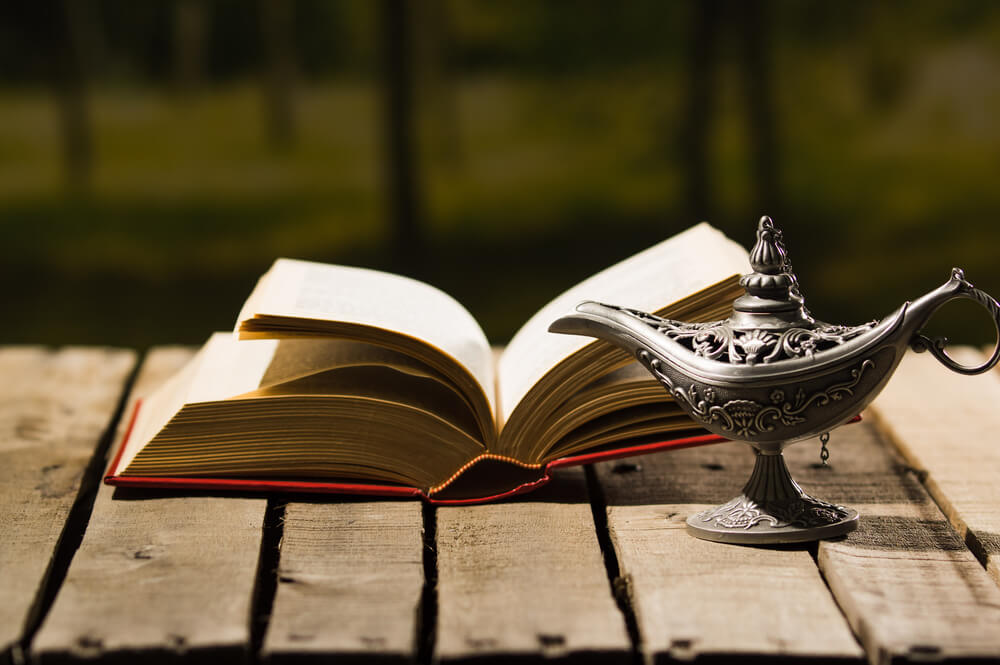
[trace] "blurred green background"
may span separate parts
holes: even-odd
[[[43,0],[0,8],[0,232],[3,319],[0,342],[95,343],[141,347],[161,343],[200,343],[213,330],[231,328],[241,302],[277,255],[387,269],[427,280],[465,303],[495,342],[504,342],[532,312],[573,282],[703,219],[749,247],[759,215],[769,213],[783,229],[812,313],[832,322],[856,323],[880,316],[945,281],[954,263],[980,288],[1000,293],[1000,186],[1000,4],[992,2],[815,2],[775,0],[585,2],[470,0],[377,1],[238,0]],[[988,343],[992,332],[984,315],[959,307],[940,328],[961,341]]]

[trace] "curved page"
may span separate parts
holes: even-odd
[[[439,374],[402,355],[371,345],[335,340],[237,340],[230,334],[216,333],[183,370],[146,399],[120,461],[125,475],[137,475],[139,469],[167,476],[263,474],[278,476],[342,475],[430,485],[443,479],[484,450],[475,416],[461,392]]]
[[[485,444],[493,440],[494,431],[492,416],[486,424],[479,422],[474,404],[469,401],[466,392],[445,374],[411,356],[382,346],[345,339],[310,338],[306,339],[285,338],[280,340],[254,395],[279,394],[292,394],[299,390],[303,394],[333,394],[338,391],[350,394],[352,381],[357,381],[357,390],[379,391],[374,396],[405,403],[418,401],[434,394],[436,407],[427,409],[464,428],[475,438]]]
[[[548,326],[557,318],[569,312],[582,300],[596,300],[652,312],[662,312],[674,304],[678,310],[710,314],[730,310],[733,287],[738,288],[738,277],[748,266],[747,250],[703,222],[597,274],[566,291],[537,312],[516,334],[501,357],[499,365],[499,412],[504,428],[497,451],[509,452],[518,451],[534,438],[536,429],[571,392],[626,361],[609,344],[580,336],[549,333]],[[584,368],[588,363],[600,369],[579,377],[579,365]],[[588,362],[572,364],[572,359],[584,360]]]
[[[345,339],[304,339],[286,338],[278,341],[276,349],[259,384],[259,389],[264,389],[293,381],[333,369],[358,366],[387,366],[406,374],[434,379],[446,383],[450,383],[446,376],[408,355],[377,345]]]
[[[120,460],[120,468],[125,468],[147,442],[151,440],[187,403],[219,401],[257,389],[279,344],[278,340],[258,340],[239,342],[229,333],[214,333],[198,352],[184,367],[145,399]]]
[[[566,452],[562,449],[567,436],[590,422],[608,415],[623,414],[623,419],[632,417],[624,415],[630,408],[639,405],[652,405],[662,415],[684,415],[660,384],[643,368],[637,363],[631,363],[593,382],[575,393],[546,418],[547,426],[539,428],[540,434],[531,438],[531,447],[524,452],[524,459],[531,462],[542,461],[564,456]],[[690,427],[694,426],[693,422],[689,422]]]
[[[355,364],[336,367],[265,387],[239,396],[238,399],[264,399],[289,396],[332,396],[336,395],[362,397],[406,405],[434,415],[463,431],[465,435],[485,448],[481,441],[481,433],[473,413],[461,394],[449,383],[428,375],[413,374],[390,365]]]
[[[413,345],[426,347],[466,373],[491,412],[495,412],[494,376],[489,344],[480,326],[466,309],[450,296],[427,284],[398,275],[355,267],[339,266],[283,258],[278,259],[258,283],[239,315],[236,328],[241,337],[274,336],[304,334],[342,333],[347,326],[379,330],[411,340]],[[377,343],[390,338],[381,336]],[[367,332],[361,332],[362,342]]]
[[[499,369],[500,380],[499,411],[504,422],[527,392],[557,363],[595,341],[589,338],[548,333],[548,327],[555,319],[569,312],[582,300],[595,300],[645,311],[656,311],[743,271],[748,267],[747,251],[705,222],[689,229],[602,271],[566,291],[538,311],[514,336],[501,357]]]

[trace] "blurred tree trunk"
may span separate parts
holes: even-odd
[[[88,14],[91,8],[89,3],[66,0],[58,0],[55,4],[55,22],[56,26],[53,43],[53,74],[59,122],[65,182],[70,189],[81,192],[90,189],[94,159],[94,146],[87,94],[86,76],[87,62],[87,31],[92,19]]]
[[[423,262],[424,242],[421,225],[416,152],[417,148],[414,117],[411,22],[411,5],[405,0],[379,0],[379,20],[382,75],[381,105],[382,109],[383,169],[393,256],[396,268],[413,273],[420,270]]]
[[[711,124],[714,116],[716,72],[717,68],[717,38],[720,25],[721,0],[700,0],[693,4],[692,26],[687,56],[687,100],[680,144],[683,174],[686,179],[684,197],[690,221],[712,219],[711,188],[709,169],[709,148]]]
[[[754,217],[765,214],[780,218],[781,213],[780,188],[778,182],[779,157],[776,143],[774,91],[772,83],[772,64],[770,54],[769,18],[767,0],[743,0],[737,2],[742,51],[740,59],[750,146],[750,160],[754,193]]]
[[[199,90],[203,83],[205,43],[207,28],[207,9],[205,0],[174,0],[173,80],[175,91],[182,96],[188,96]]]
[[[265,51],[265,65],[263,97],[267,137],[272,149],[285,150],[295,143],[294,87],[296,74],[293,35],[295,4],[293,0],[259,0],[260,27]]]
[[[455,77],[450,67],[451,31],[450,15],[446,0],[424,0],[414,4],[416,15],[418,57],[421,87],[430,106],[431,129],[436,140],[438,151],[444,162],[452,168],[459,167],[463,160],[460,117]]]

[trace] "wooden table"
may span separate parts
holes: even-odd
[[[842,428],[832,435],[832,469],[818,466],[818,444],[798,444],[787,451],[789,466],[808,492],[861,509],[861,527],[846,538],[804,546],[738,547],[695,540],[683,528],[688,513],[731,497],[746,477],[753,459],[743,444],[724,444],[563,472],[551,485],[520,500],[472,507],[429,507],[416,502],[273,496],[230,496],[121,493],[99,483],[108,452],[120,435],[122,409],[189,358],[189,349],[156,348],[141,361],[129,350],[0,348],[0,534],[0,647],[5,661],[18,662],[242,661],[475,661],[646,662],[696,659],[700,662],[922,662],[961,659],[1000,661],[1000,372],[971,378],[954,375],[926,356],[910,356],[861,424]]]

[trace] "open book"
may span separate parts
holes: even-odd
[[[602,341],[547,332],[549,324],[584,299],[602,300],[677,319],[707,321],[728,317],[747,263],[747,251],[706,224],[698,225],[581,282],[538,311],[501,351],[493,349],[471,314],[451,297],[424,283],[384,272],[279,258],[259,281],[238,316],[235,333],[215,333],[185,368],[140,404],[106,482],[122,486],[266,489],[422,495],[440,500],[477,500],[526,489],[544,482],[551,467],[713,440],[674,404],[663,387],[625,353]]]

